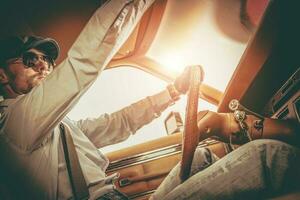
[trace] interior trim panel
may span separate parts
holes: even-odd
[[[129,167],[133,165],[136,165],[151,161],[157,159],[181,153],[181,150],[182,144],[177,144],[162,148],[155,150],[142,153],[134,156],[130,156],[119,160],[113,161],[110,164],[107,170],[107,172],[109,172]],[[210,139],[200,142],[197,148],[207,147],[207,146],[215,144],[220,142],[213,139]]]

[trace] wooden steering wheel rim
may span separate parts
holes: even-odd
[[[182,183],[188,178],[190,174],[191,166],[194,155],[195,150],[199,142],[199,138],[197,122],[198,101],[199,99],[199,90],[202,77],[203,73],[201,72],[202,68],[199,66],[192,66],[190,74],[190,85],[188,93],[187,100],[186,112],[184,129],[183,133],[182,146],[182,155],[180,172],[180,176]]]

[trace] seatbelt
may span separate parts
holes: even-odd
[[[89,198],[89,192],[83,174],[78,158],[73,141],[73,140],[69,132],[66,132],[64,126],[61,122],[59,126],[60,127],[61,137],[62,142],[63,146],[66,164],[71,185],[73,194],[75,200],[85,200]]]

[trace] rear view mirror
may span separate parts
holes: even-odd
[[[180,132],[183,126],[183,124],[182,119],[179,112],[174,112],[172,111],[166,118],[164,122],[166,131],[168,135],[174,134],[175,133]]]

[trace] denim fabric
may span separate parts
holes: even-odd
[[[171,171],[169,175],[151,198],[155,199],[174,200],[192,199],[202,200],[223,199],[261,199],[278,195],[300,188],[300,149],[279,141],[262,139],[250,142],[242,146],[214,163],[215,159],[211,160],[212,165],[207,164],[209,156],[207,156],[209,151],[204,149],[196,152],[194,158],[203,156],[194,161],[193,166],[203,166],[198,168],[201,171],[195,172],[192,171],[192,176],[188,180],[181,184],[178,176],[179,170],[178,165]]]
[[[153,199],[158,200],[164,199],[165,194],[166,195],[181,183],[179,176],[180,167],[180,163],[173,168],[169,174],[165,179],[163,182],[152,196]],[[191,168],[191,172],[190,175],[193,175],[206,168],[219,159],[207,148],[202,148],[200,149],[196,149],[193,160]]]

